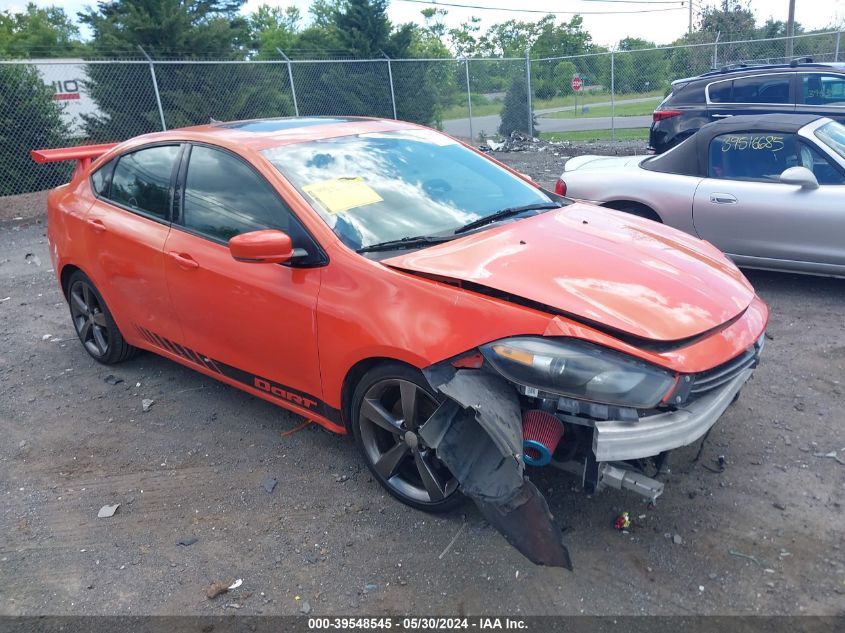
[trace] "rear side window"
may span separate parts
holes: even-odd
[[[840,75],[814,73],[801,75],[801,84],[799,102],[808,105],[837,106],[845,108],[845,75]]]
[[[789,103],[789,74],[775,76],[764,76],[743,78],[734,80],[731,98],[732,102],[737,103],[784,104]]]
[[[708,92],[711,103],[758,104],[786,104],[791,103],[789,94],[790,74],[781,75],[765,75],[741,78],[730,81],[720,81],[709,85]]]
[[[167,220],[169,215],[171,182],[174,166],[179,154],[179,145],[151,147],[122,155],[118,160],[113,173],[109,197],[112,201],[161,220]]]
[[[114,166],[112,162],[109,163],[95,171],[91,176],[91,182],[92,188],[97,195],[106,197],[108,194],[108,189],[110,181],[111,171]]]
[[[257,230],[272,228],[288,232],[296,247],[298,234],[302,232],[287,206],[269,184],[242,160],[224,151],[202,146],[194,146],[191,151],[185,185],[182,224],[187,228],[206,236],[224,242],[236,235]]]
[[[723,81],[711,84],[708,87],[709,98],[712,103],[729,103],[731,100],[731,95],[732,81]]]

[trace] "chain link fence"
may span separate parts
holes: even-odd
[[[455,136],[478,141],[513,130],[572,140],[646,140],[652,111],[667,94],[673,80],[729,65],[781,63],[804,55],[825,63],[841,61],[839,31],[763,40],[709,42],[682,46],[607,52],[555,58],[308,60],[290,60],[280,50],[278,59],[242,61],[152,60],[144,54],[128,60],[45,59],[0,61],[0,196],[43,190],[67,181],[72,165],[37,165],[28,157],[31,149],[124,140],[145,133],[223,120],[287,116],[358,115],[402,119],[440,128]]]

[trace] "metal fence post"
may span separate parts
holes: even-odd
[[[534,138],[533,115],[532,92],[531,80],[530,59],[530,50],[526,49],[525,55],[526,71],[527,97],[528,125],[528,130],[531,138]]]
[[[387,61],[387,65],[389,77],[390,89],[392,105],[393,112],[393,116],[394,120],[398,120],[397,112],[393,78],[391,64],[391,60],[387,54],[381,51],[383,55]]]
[[[167,129],[160,95],[153,61],[140,44],[138,47],[144,56],[148,61],[156,100],[161,122],[162,131],[166,131]]]
[[[469,120],[469,134],[470,142],[474,140],[472,125],[472,110],[471,101],[470,86],[469,63],[469,58],[464,57],[465,65],[465,70],[467,89],[467,101]]]
[[[291,61],[280,48],[277,47],[276,50],[283,58],[286,61],[293,102],[296,117],[299,116],[299,112],[297,98],[293,78]]]
[[[613,47],[610,52],[611,90],[611,140],[615,142],[615,67],[615,52]]]
[[[718,31],[714,42],[713,65],[714,69],[718,68],[718,45],[721,33]]]
[[[837,31],[836,34],[835,45],[835,49],[834,62],[838,62],[839,60],[840,41],[841,31]]]

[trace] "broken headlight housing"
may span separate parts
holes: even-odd
[[[503,376],[518,384],[582,400],[642,409],[648,409],[657,406],[675,383],[675,376],[668,371],[621,353],[588,342],[574,339],[525,337],[514,337],[493,342],[479,347],[485,358]]]

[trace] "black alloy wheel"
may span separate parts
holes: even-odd
[[[67,294],[73,325],[85,349],[93,359],[104,364],[111,364],[123,361],[135,354],[137,349],[125,342],[110,313],[101,295],[87,276],[80,272],[76,272],[70,277]]]
[[[438,458],[435,450],[427,445],[419,434],[419,430],[439,406],[438,400],[425,383],[424,377],[415,369],[400,364],[388,364],[371,371],[362,379],[353,397],[353,434],[356,442],[374,476],[393,496],[411,507],[434,513],[445,512],[455,507],[464,500],[458,489],[458,483],[447,467]]]

